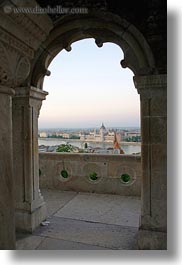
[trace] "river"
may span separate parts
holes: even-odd
[[[85,143],[86,142],[87,142],[88,146],[95,148],[98,147],[105,149],[110,148],[108,147],[113,147],[113,143],[111,142],[92,142],[84,141],[68,139],[64,140],[55,138],[39,138],[38,141],[39,146],[42,145],[48,146],[52,146],[64,144],[70,144],[79,148],[83,148]],[[123,142],[122,144],[121,142],[121,147],[123,150],[125,154],[129,154],[142,152],[141,151],[141,143],[137,143]]]

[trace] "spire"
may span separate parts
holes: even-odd
[[[116,132],[114,132],[114,136],[113,147],[115,149],[120,149],[119,141],[118,140]]]
[[[106,129],[103,123],[103,121],[101,126],[100,130],[101,129],[105,130]]]
[[[119,149],[120,150],[120,154],[124,154],[124,152],[121,148],[119,143],[121,140],[120,138],[119,140],[119,136],[116,132],[115,130],[114,134],[113,149]]]

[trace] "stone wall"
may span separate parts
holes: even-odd
[[[141,192],[141,157],[133,155],[111,155],[89,154],[51,153],[39,153],[40,167],[39,173],[40,175],[40,188],[46,188],[64,190],[83,192],[89,192],[104,193],[117,194],[127,196],[140,196]]]

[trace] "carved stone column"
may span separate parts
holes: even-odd
[[[13,139],[14,169],[16,206],[16,228],[19,230],[23,230],[31,232],[46,218],[46,209],[44,201],[39,189],[39,168],[38,145],[38,117],[40,108],[43,100],[48,93],[33,87],[21,87],[15,89],[16,94],[13,99]]]
[[[142,143],[142,211],[139,234],[139,249],[167,249],[167,79],[166,75],[152,75],[150,76],[134,76],[134,82],[141,99],[141,121]]]
[[[13,172],[12,155],[13,157],[12,138],[12,96],[14,93],[13,89],[0,85],[0,145],[0,249],[15,249],[15,234],[14,201],[14,191]]]

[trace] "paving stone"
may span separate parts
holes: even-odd
[[[58,250],[75,249],[84,250],[91,249],[95,250],[108,249],[137,249],[138,221],[140,213],[140,200],[136,197],[125,197],[117,195],[92,194],[88,193],[81,193],[50,190],[41,190],[42,193],[46,202],[49,214],[50,217],[46,219],[51,223],[47,226],[40,226],[32,235],[28,234],[18,234],[17,239],[17,249],[22,249],[26,250],[33,249],[60,249]]]
[[[46,203],[47,211],[47,216],[50,216],[54,214],[55,213],[66,204],[75,197],[77,193],[76,192],[66,191],[67,192],[63,191],[55,190],[41,189],[41,192],[43,196]]]
[[[109,249],[97,246],[86,244],[84,244],[76,242],[68,241],[57,239],[49,238],[45,238],[42,243],[41,243],[37,249],[40,250],[107,250]]]
[[[100,194],[83,193],[79,193],[55,214],[55,216],[60,217],[82,220],[97,222],[109,224],[123,225],[135,227],[139,227],[140,207],[141,209],[140,200],[138,197],[129,197],[116,195]]]
[[[34,235],[41,236],[45,236],[56,239],[59,239],[76,242],[98,246],[111,249],[137,249],[137,239],[138,229],[134,227],[127,227],[115,225],[111,225],[91,222],[62,218],[53,216],[53,217],[49,219],[50,223],[48,226],[38,228],[34,233]]]
[[[32,250],[36,249],[44,239],[43,237],[33,235],[25,234],[19,234],[18,232],[16,240],[16,249],[19,250]]]

